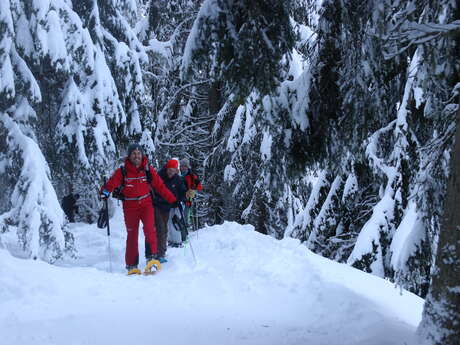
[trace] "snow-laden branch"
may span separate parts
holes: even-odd
[[[177,90],[175,92],[161,111],[158,117],[158,123],[157,132],[162,129],[162,127],[164,124],[166,114],[170,107],[177,101],[177,97],[185,90],[189,88],[194,86],[203,85],[208,83],[212,81],[210,79],[206,79],[206,80],[189,83],[182,86]]]
[[[171,140],[180,135],[184,132],[193,128],[199,127],[198,128],[199,130],[201,126],[214,121],[214,119],[209,119],[204,121],[193,123],[184,127],[177,132],[175,132],[171,138]],[[204,132],[203,134],[205,134]]]
[[[442,36],[446,36],[455,33],[460,33],[460,20],[456,20],[448,24],[426,23],[409,22],[399,30],[395,30],[383,39],[388,40],[387,47],[388,51],[384,53],[385,59],[390,59],[402,53],[412,46],[426,43]]]
[[[371,135],[369,139],[365,150],[366,154],[373,166],[379,168],[382,172],[387,173],[387,167],[382,158],[378,157],[378,153],[377,155],[379,144],[379,138],[384,134],[390,131],[394,130],[396,124],[396,120],[392,120],[387,126],[380,129]]]
[[[200,145],[208,143],[209,145],[210,143],[210,141],[208,137],[205,138],[200,140],[194,141],[183,142],[177,143],[173,143],[163,142],[158,140],[158,144],[160,145],[174,147],[192,147],[196,145]]]

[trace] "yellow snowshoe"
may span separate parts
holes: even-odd
[[[130,270],[129,268],[127,275],[140,275],[141,273],[140,269],[136,268],[131,268]]]
[[[146,266],[144,270],[144,273],[145,275],[154,274],[161,269],[161,265],[159,261],[155,259],[153,259],[148,261]]]

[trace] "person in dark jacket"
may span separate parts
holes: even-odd
[[[166,262],[165,258],[167,247],[167,243],[168,223],[171,206],[164,198],[157,194],[156,194],[154,198],[155,219],[157,232],[158,256],[160,263]],[[158,174],[163,180],[166,186],[172,193],[178,201],[185,201],[186,187],[184,181],[179,174],[179,164],[177,159],[170,159],[167,163],[158,173]],[[146,256],[150,250],[149,244],[146,244]]]
[[[62,199],[62,207],[70,223],[74,223],[75,221],[75,213],[79,214],[78,213],[78,210],[77,201],[79,198],[79,194],[73,194],[71,193],[67,195]]]

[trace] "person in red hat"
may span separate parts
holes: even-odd
[[[172,206],[163,196],[156,194],[154,198],[155,215],[157,231],[158,253],[158,260],[162,263],[167,261],[165,257],[167,248],[167,239],[169,214]],[[163,180],[168,189],[172,192],[178,201],[178,202],[185,201],[186,187],[184,181],[179,174],[179,163],[177,159],[171,159],[166,164],[158,173]],[[150,247],[146,243],[146,255],[149,254]]]
[[[101,196],[107,199],[114,190],[118,191],[119,199],[123,200],[123,210],[127,232],[126,251],[125,256],[126,266],[129,275],[134,274],[142,274],[138,268],[139,259],[138,246],[138,236],[139,222],[142,221],[145,238],[149,246],[149,254],[146,258],[147,264],[145,269],[145,273],[153,272],[160,269],[161,265],[158,259],[158,248],[154,217],[154,213],[151,195],[151,190],[154,189],[156,195],[161,195],[165,203],[169,205],[177,203],[177,199],[153,168],[147,164],[147,158],[143,153],[142,147],[137,144],[129,145],[128,154],[123,166],[117,169],[101,189]]]

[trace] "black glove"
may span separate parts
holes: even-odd
[[[179,202],[177,201],[171,204],[171,208],[177,208],[179,206]]]

